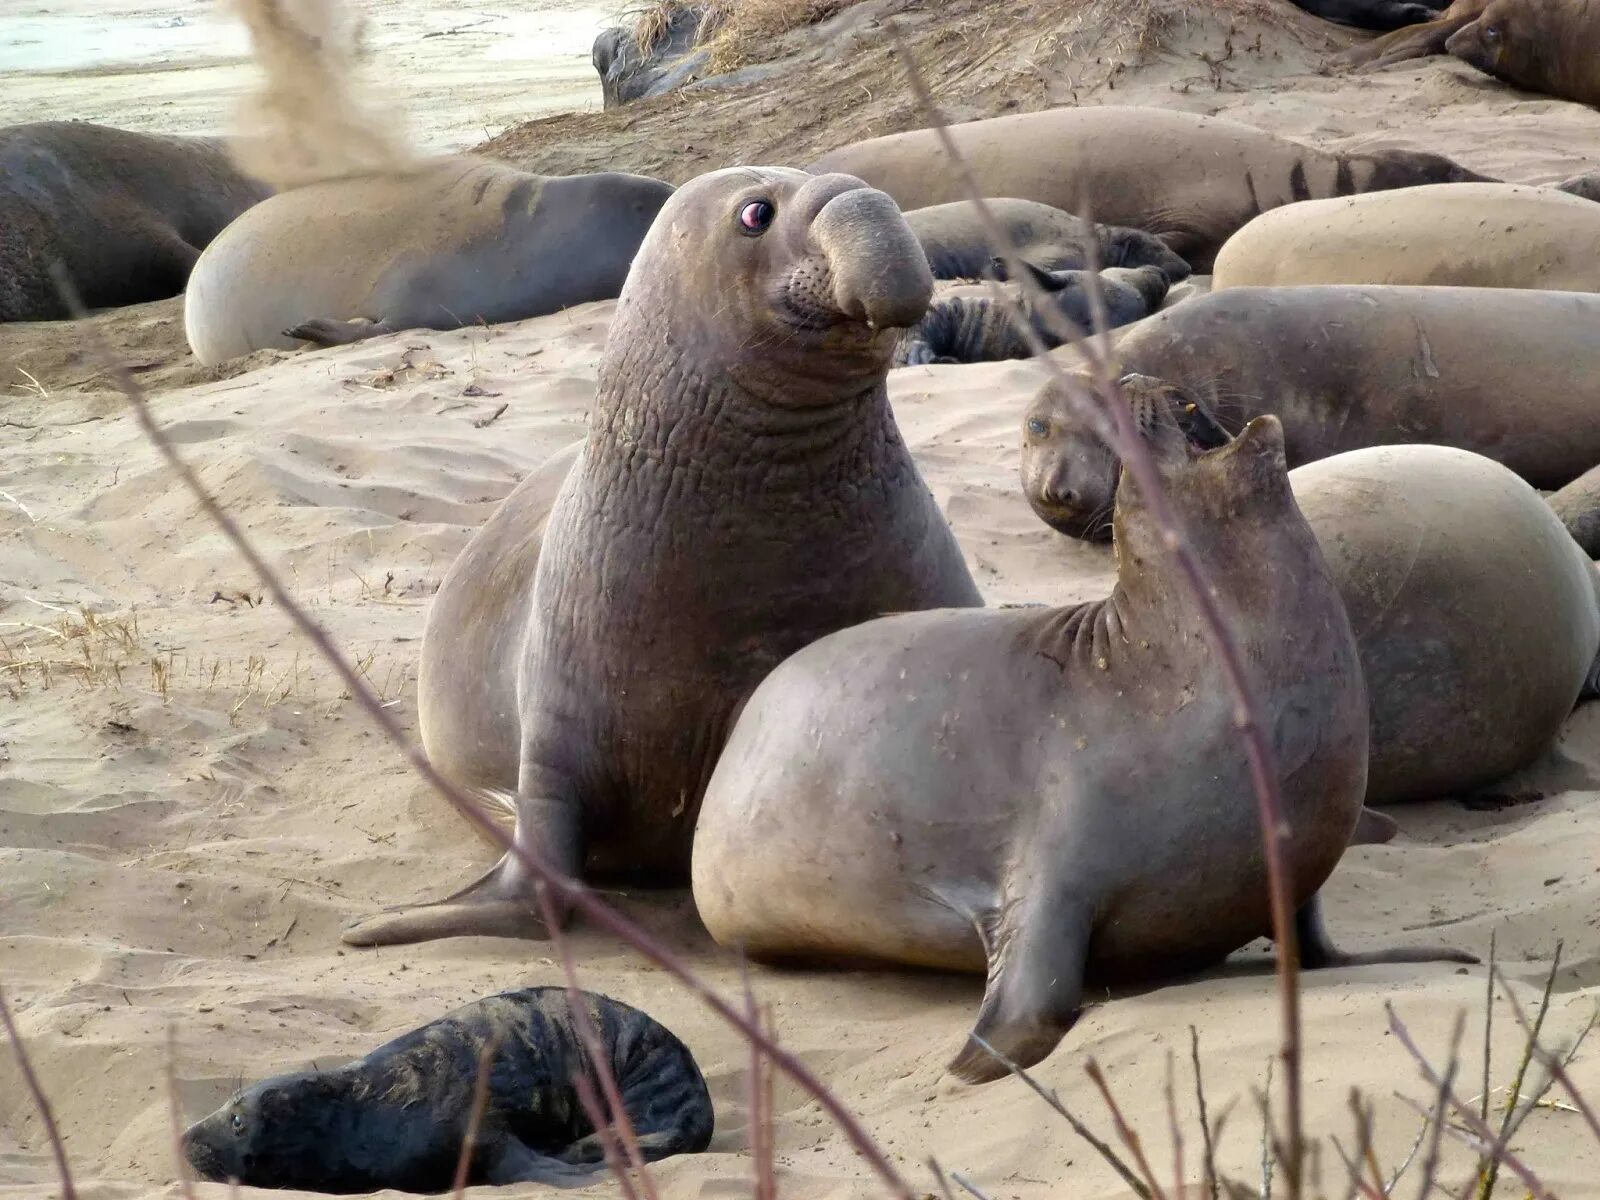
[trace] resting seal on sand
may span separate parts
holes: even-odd
[[[1100,268],[1158,266],[1173,284],[1189,276],[1190,266],[1157,237],[1138,229],[1091,224],[1072,214],[1044,204],[1011,198],[990,198],[984,202],[1024,261],[1047,271],[1088,269],[1092,242]],[[904,217],[926,252],[935,279],[978,279],[988,271],[1005,280],[1003,262],[997,272],[993,261],[1000,248],[993,246],[971,202],[957,201],[907,211]]]
[[[1600,26],[1591,0],[1491,0],[1476,18],[1450,36],[1444,46],[1446,52],[1487,74],[1526,90],[1590,105],[1600,105]]]
[[[1031,349],[1006,308],[987,295],[961,295],[935,299],[924,318],[902,337],[894,358],[895,366],[994,361],[1029,357]],[[1134,269],[1112,268],[1098,273],[1108,329],[1121,327],[1159,310],[1171,283],[1160,267],[1146,266]],[[1086,336],[1093,328],[1088,276],[1096,273],[1077,270],[1048,272],[1027,264],[1050,309]],[[1025,320],[1046,346],[1052,349],[1067,340],[1056,330],[1060,327],[1034,304],[1025,288],[1012,289]]]
[[[467,1183],[584,1185],[603,1162],[603,1142],[585,1114],[574,1081],[581,1074],[595,1083],[595,1072],[564,988],[538,987],[502,993],[470,1004],[384,1044],[357,1061],[334,1069],[283,1075],[257,1083],[187,1130],[182,1141],[190,1164],[207,1180],[235,1179],[246,1186],[347,1194],[389,1189],[438,1194],[450,1189],[468,1128],[481,1054],[493,1046],[487,1099],[476,1135]],[[579,993],[603,1047],[643,1157],[649,1161],[707,1148],[715,1116],[704,1079],[688,1049],[672,1033],[642,1012],[601,995]]]
[[[1294,493],[1323,550],[1355,631],[1372,711],[1367,804],[1434,798],[1480,789],[1531,761],[1551,743],[1580,695],[1586,695],[1600,645],[1600,606],[1595,569],[1536,492],[1504,467],[1465,450],[1431,445],[1396,445],[1337,454],[1295,469],[1289,477]],[[1065,533],[1082,528],[1061,510],[1061,480],[1083,477],[1074,465],[1083,439],[1038,436],[1034,421],[1065,429],[1076,425],[1054,386],[1046,386],[1026,420],[1024,484],[1029,501],[1045,521]],[[1132,397],[1140,425],[1173,418],[1204,445],[1220,436],[1201,395],[1177,386],[1150,387]],[[1308,397],[1286,381],[1280,397],[1265,380],[1254,408],[1306,414]],[[1385,392],[1372,380],[1373,391],[1351,391],[1351,411],[1364,420],[1384,420],[1374,401]],[[1555,398],[1536,389],[1507,400],[1534,404]],[[1314,356],[1329,364],[1349,356],[1336,344]],[[1480,419],[1474,391],[1463,396],[1467,419]],[[1394,399],[1403,415],[1414,399],[1401,394]],[[1454,362],[1440,347],[1441,369]],[[1110,454],[1101,450],[1096,474]],[[1432,320],[1419,336],[1431,337]]]
[[[1011,115],[955,125],[949,131],[975,175],[990,190],[1078,213],[1087,199],[1094,219],[1155,233],[1197,271],[1207,271],[1218,248],[1233,232],[1263,211],[1295,201],[1430,183],[1486,179],[1441,155],[1390,148],[1366,153],[1336,153],[1288,141],[1240,122],[1165,109],[1123,106],[1082,106]],[[956,201],[965,195],[961,174],[947,159],[934,130],[923,129],[866,140],[831,152],[812,165],[812,170],[846,171],[889,193],[906,209]]]
[[[923,316],[933,287],[926,261],[891,198],[846,176],[740,167],[695,178],[670,199],[639,251],[610,329],[586,442],[551,508],[545,476],[514,490],[449,571],[429,613],[418,689],[423,746],[440,770],[466,785],[515,790],[516,836],[569,875],[616,872],[647,880],[683,880],[699,797],[739,706],[770,668],[813,639],[886,612],[982,604],[954,538],[899,436],[884,378],[900,332]],[[471,887],[438,905],[374,918],[344,935],[358,945],[476,933],[540,936],[530,879],[509,856]]]
[[[1046,1057],[1078,1017],[1085,988],[1203,969],[1271,929],[1255,794],[1220,668],[1179,572],[1133,487],[1117,498],[1118,582],[1108,599],[1076,606],[895,615],[842,631],[803,649],[765,679],[743,711],[708,787],[695,838],[692,878],[696,905],[715,939],[765,960],[874,961],[989,973],[974,1033],[1026,1067]],[[1314,539],[1289,492],[1279,423],[1264,416],[1222,450],[1198,451],[1168,421],[1150,430],[1164,485],[1228,611],[1270,733],[1292,835],[1288,856],[1305,966],[1352,962],[1326,939],[1316,897],[1356,830],[1366,778],[1366,697],[1349,622]],[[949,1069],[972,1083],[1000,1078],[1006,1070],[971,1040]],[[1464,957],[1451,951],[1394,950],[1361,961]]]
[[[1338,68],[1368,71],[1419,58],[1443,54],[1448,40],[1453,34],[1477,18],[1487,5],[1488,0],[1456,0],[1449,7],[1425,23],[1398,29],[1334,56],[1328,65]]]
[[[1600,466],[1597,466],[1548,497],[1548,503],[1576,542],[1591,559],[1600,558]]]
[[[1447,0],[1330,0],[1291,0],[1296,6],[1309,13],[1327,20],[1357,28],[1373,30],[1391,30],[1433,20]]]
[[[1600,171],[1583,173],[1553,185],[1556,189],[1592,201],[1600,201]]]
[[[1288,205],[1258,216],[1233,235],[1217,254],[1212,274],[1212,291],[1251,285],[1352,284],[1402,284],[1516,288],[1562,291],[1600,291],[1600,205],[1555,188],[1498,183],[1473,183],[1428,186]]]
[[[154,135],[83,122],[51,121],[0,128],[0,322],[64,319],[70,316],[49,273],[52,262],[61,261],[88,308],[117,307],[174,296],[182,291],[200,252],[230,221],[271,194],[268,187],[242,173],[231,160],[221,139]]]
[[[1123,332],[1113,351],[1121,370],[1171,381],[1189,393],[1196,415],[1230,435],[1253,417],[1270,411],[1282,420],[1291,467],[1366,445],[1434,442],[1474,451],[1502,463],[1538,488],[1561,488],[1600,460],[1600,295],[1506,289],[1379,286],[1232,288],[1187,300]],[[1021,477],[1029,501],[1046,522],[1070,536],[1104,539],[1119,467],[1113,453],[1080,421],[1051,384],[1043,387],[1025,414]]]
[[[198,260],[185,299],[185,327],[191,348],[202,364],[215,364],[265,347],[293,348],[297,339],[332,345],[408,328],[446,329],[529,318],[618,294],[635,252],[672,188],[656,179],[613,173],[544,178],[489,161],[464,156],[427,161],[410,170],[333,178],[280,192],[228,228]]]

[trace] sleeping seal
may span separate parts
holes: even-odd
[[[892,199],[848,176],[737,167],[687,182],[665,206],[635,259],[610,328],[585,443],[551,503],[547,473],[516,488],[447,572],[424,629],[418,703],[422,743],[436,767],[460,783],[504,794],[517,819],[515,837],[571,877],[611,874],[668,883],[685,878],[698,800],[738,708],[769,669],[814,638],[886,612],[982,604],[954,538],[899,435],[884,382],[899,333],[922,317],[934,286],[925,259]],[[345,932],[347,942],[368,945],[472,934],[543,936],[531,880],[510,855],[474,884],[439,904],[377,916]]]
[[[202,1178],[251,1186],[344,1194],[390,1189],[439,1194],[451,1188],[468,1127],[481,1055],[492,1052],[487,1099],[477,1131],[467,1183],[579,1186],[595,1180],[605,1144],[581,1107],[575,1079],[596,1074],[564,987],[538,987],[504,992],[464,1006],[341,1067],[276,1076],[242,1091],[183,1135],[184,1154]],[[713,1132],[714,1116],[707,1086],[690,1052],[669,1030],[630,1006],[593,993],[578,993],[598,1036],[645,1161],[705,1150]]]

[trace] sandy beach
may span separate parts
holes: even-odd
[[[0,328],[0,397],[0,976],[57,1115],[84,1200],[177,1197],[165,1082],[168,1027],[176,1031],[174,1075],[185,1120],[211,1112],[241,1080],[345,1061],[478,995],[562,978],[548,944],[483,938],[362,952],[340,945],[339,929],[382,905],[450,890],[494,856],[409,773],[158,459],[71,327]],[[106,327],[156,393],[156,414],[188,458],[415,736],[418,645],[429,600],[457,552],[519,478],[582,434],[614,303],[487,329],[404,333],[333,351],[261,354],[220,373],[186,364],[176,301],[108,318]],[[1546,1030],[1553,1045],[1573,1038],[1600,1001],[1600,705],[1579,707],[1548,754],[1488,795],[1390,809],[1403,830],[1392,844],[1350,850],[1324,891],[1330,928],[1347,950],[1441,941],[1486,956],[1490,938],[1526,1006],[1564,945]],[[1134,1194],[1039,1098],[1014,1079],[973,1090],[942,1074],[975,1015],[983,980],[913,973],[758,971],[753,982],[785,1045],[836,1090],[918,1188],[933,1194],[930,1155],[998,1200]],[[1516,181],[1556,180],[1600,161],[1600,113],[1506,89],[1446,59],[1351,79],[1315,73],[1317,56],[1351,39],[1299,18],[1266,29],[1266,49],[1230,60],[1226,87],[1200,84],[1228,26],[1198,20],[1089,102],[1147,103],[1220,113],[1324,145],[1422,144]],[[1263,1086],[1278,1034],[1269,945],[1259,942],[1207,975],[1100,998],[1036,1075],[1105,1136],[1111,1125],[1083,1065],[1101,1063],[1163,1180],[1174,1162],[1162,1089],[1174,1055],[1191,1187],[1198,1178],[1189,1028],[1199,1035],[1212,1114],[1231,1104],[1218,1156],[1230,1176],[1259,1185],[1262,1132],[1252,1090]],[[0,27],[0,123],[72,115],[155,131],[220,131],[249,70],[243,40],[207,5],[168,3],[136,11],[97,0],[29,0]],[[889,377],[896,417],[990,604],[1103,596],[1113,575],[1109,552],[1065,540],[1035,519],[1017,488],[1018,424],[1039,368],[1015,363],[900,369]],[[464,147],[531,117],[600,106],[588,45],[606,10],[562,3],[502,10],[371,0],[375,52],[429,148]],[[1305,978],[1307,1125],[1351,1145],[1350,1088],[1372,1101],[1377,1155],[1388,1170],[1401,1165],[1422,1121],[1401,1097],[1432,1098],[1385,1020],[1390,1002],[1426,1051],[1442,1062],[1457,1012],[1467,1011],[1463,1096],[1480,1093],[1485,970],[1434,964],[1316,971]],[[646,1009],[686,1041],[704,1069],[718,1115],[711,1149],[653,1169],[665,1200],[749,1194],[747,1049],[689,994],[591,927],[572,934],[585,986]],[[618,169],[689,173],[755,105],[782,106],[758,90],[618,117],[600,143],[565,116],[510,139],[505,156],[528,163],[611,155]],[[780,1194],[795,1200],[845,1200],[886,1194],[814,1104],[781,1080],[776,1099]],[[1600,1149],[1569,1105],[1532,1114],[1516,1145],[1561,1200],[1600,1198]],[[54,1166],[11,1056],[0,1053],[0,1200],[52,1196]],[[684,892],[610,896],[729,995],[739,987],[739,960],[710,942]],[[860,135],[801,115],[791,136],[774,118],[724,155],[805,161],[819,145]],[[1495,1003],[1493,1089],[1508,1086],[1520,1044],[1509,1004]],[[1586,1047],[1571,1066],[1577,1083],[1600,1100],[1600,1048]],[[1465,1180],[1471,1155],[1447,1138],[1445,1180]],[[1319,1164],[1329,1194],[1344,1194],[1343,1171],[1329,1146]],[[990,103],[976,83],[952,107]],[[536,1196],[531,1185],[471,1194]],[[583,1195],[619,1194],[603,1175]]]

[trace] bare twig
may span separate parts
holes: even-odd
[[[1108,358],[1080,336],[1063,317],[1061,334],[1088,359],[1102,405],[1096,429],[1110,428],[1110,442],[1161,533],[1163,546],[1178,565],[1217,657],[1233,701],[1233,721],[1243,743],[1256,796],[1268,876],[1282,1024],[1280,1055],[1284,1068],[1287,1149],[1284,1162],[1289,1200],[1300,1200],[1303,1158],[1298,961],[1292,887],[1286,853],[1291,834],[1279,793],[1277,769],[1243,659],[1206,574],[1162,490],[1157,469],[1111,379]],[[1012,242],[985,202],[984,192],[951,135],[896,21],[885,22],[911,87],[992,244],[1040,312],[1050,312]],[[990,289],[1009,313],[1035,359],[1081,408],[1093,415],[1093,400],[1049,356],[1048,347],[999,288]],[[1087,275],[1092,306],[1099,288],[1098,276]],[[1103,313],[1104,298],[1100,295],[1097,312]]]
[[[1191,1056],[1193,1065],[1200,1126],[1204,1142],[1204,1167],[1208,1200],[1219,1200],[1219,1188],[1215,1160],[1215,1150],[1211,1130],[1208,1123],[1207,1108],[1202,1076],[1197,1029],[1191,1025]]]
[[[951,1178],[966,1191],[978,1200],[992,1200],[991,1197],[965,1176],[961,1173],[952,1171]]]
[[[1459,1053],[1465,1025],[1465,1012],[1459,1012],[1453,1027],[1450,1057],[1443,1077],[1440,1082],[1432,1118],[1433,1133],[1423,1162],[1421,1182],[1419,1186],[1418,1200],[1427,1200],[1434,1188],[1437,1177],[1441,1139],[1447,1116],[1447,1109],[1453,1092],[1454,1082],[1460,1063]]]
[[[1547,1014],[1554,983],[1562,956],[1563,944],[1559,941],[1556,946],[1534,1027],[1526,1043],[1511,1085],[1502,1117],[1498,1140],[1508,1144],[1517,1123],[1516,1108],[1527,1069],[1533,1058],[1535,1045]],[[1480,1160],[1478,1200],[1490,1200],[1497,1181],[1500,1164],[1498,1157]],[[1493,987],[1494,974],[1491,970],[1490,988]],[[1486,1130],[1488,1126],[1486,1118],[1481,1121]]]
[[[168,1100],[169,1126],[180,1193],[185,1200],[195,1200],[195,1194],[182,1141],[183,1132],[176,1074],[177,1048],[177,1033],[175,1024],[169,1023],[167,1029],[167,1049],[164,1073]]]
[[[1059,1116],[1066,1120],[1075,1133],[1093,1148],[1108,1162],[1131,1191],[1142,1200],[1153,1200],[1151,1191],[1133,1172],[1112,1147],[1097,1136],[1066,1108],[1055,1091],[1044,1088],[1027,1070],[995,1048],[976,1033],[971,1033],[972,1040],[1039,1095]]]
[[[1495,1135],[1472,1108],[1458,1098],[1417,1047],[1407,1028],[1397,1015],[1391,1002],[1385,1001],[1391,1029],[1417,1064],[1424,1078],[1433,1086],[1440,1089],[1445,1101],[1475,1138],[1481,1150],[1495,1162],[1502,1162],[1518,1176],[1536,1200],[1555,1200],[1548,1189],[1508,1146],[1503,1138]],[[1424,1109],[1414,1105],[1425,1116],[1431,1115]]]
[[[776,1200],[775,1166],[770,1136],[771,1132],[770,1094],[768,1086],[769,1069],[759,1047],[751,1042],[749,1075],[749,1133],[755,1178],[755,1200]],[[747,1015],[759,1024],[760,1015],[748,976],[747,962],[741,954],[741,978]]]
[[[628,1171],[618,1141],[616,1127],[609,1121],[590,1078],[579,1071],[572,1079],[581,1105],[600,1139],[604,1158],[610,1172],[617,1181],[624,1200],[639,1200]]]
[[[530,848],[517,844],[479,802],[444,778],[406,736],[398,722],[305,609],[291,596],[278,573],[266,563],[253,543],[207,489],[152,416],[143,390],[98,334],[88,332],[117,387],[127,396],[139,427],[228,540],[253,569],[267,592],[328,663],[357,703],[404,756],[411,768],[492,844],[504,850],[563,901],[673,977],[710,1010],[745,1037],[758,1040],[776,1069],[781,1070],[822,1107],[865,1162],[899,1200],[915,1200],[915,1193],[862,1125],[800,1060],[772,1042],[673,953],[637,925],[598,898],[581,882],[567,878]],[[87,312],[65,272],[57,264],[53,273],[70,313],[80,320]]]
[[[64,1145],[53,1111],[41,1087],[4,995],[0,988],[0,1018],[10,1041],[26,1086],[31,1095],[44,1127],[46,1136],[55,1160],[63,1200],[77,1200],[77,1194],[69,1167]]]
[[[1493,1010],[1497,956],[1497,931],[1491,928],[1486,987],[1482,1084],[1480,1118],[1486,1125],[1489,1118],[1491,1083]]]
[[[491,1036],[480,1049],[467,1124],[452,1185],[452,1194],[456,1200],[462,1200],[468,1180],[482,1117],[487,1104],[494,1056],[498,1049],[498,1038]]]
[[[1597,1144],[1600,1145],[1600,1121],[1591,1105],[1575,1085],[1560,1056],[1551,1052],[1538,1043],[1538,1030],[1529,1023],[1525,1013],[1506,982],[1495,970],[1493,974],[1499,979],[1512,1007],[1513,1013],[1528,1039],[1534,1055],[1568,1095],[1589,1126]],[[1554,968],[1547,984],[1547,993],[1555,975]]]
[[[1098,1089],[1109,1111],[1119,1137],[1132,1155],[1139,1169],[1150,1195],[1156,1200],[1165,1200],[1165,1194],[1156,1180],[1144,1153],[1139,1137],[1126,1121],[1110,1089],[1105,1076],[1097,1061],[1091,1057],[1085,1065],[1085,1070]]]
[[[1184,1157],[1184,1143],[1176,1106],[1174,1078],[1174,1054],[1169,1047],[1166,1057],[1166,1069],[1164,1093],[1170,1136],[1173,1145],[1174,1165],[1174,1194],[1178,1200],[1187,1200],[1187,1190]]]

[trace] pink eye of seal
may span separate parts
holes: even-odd
[[[775,216],[775,209],[770,202],[763,200],[755,200],[742,205],[738,215],[738,221],[742,231],[751,235],[759,235],[767,230]]]

